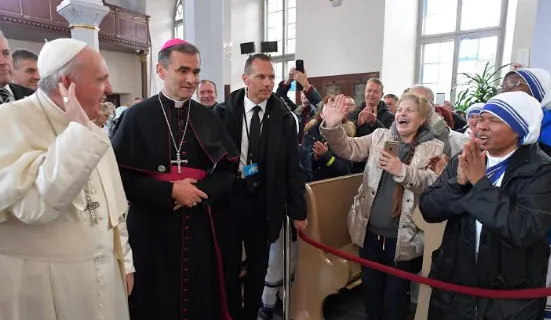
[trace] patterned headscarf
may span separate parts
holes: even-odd
[[[466,118],[468,119],[470,115],[479,115],[481,111],[485,104],[486,103],[476,103],[467,108],[466,111]]]
[[[519,136],[519,145],[524,145],[536,143],[540,134],[541,124],[543,117],[543,113],[539,102],[533,97],[524,92],[519,91],[502,93],[497,95],[488,101],[482,109],[481,113],[487,112],[497,117],[510,126],[514,132]]]
[[[541,107],[550,108],[551,106],[551,76],[549,72],[543,69],[535,68],[524,68],[518,70],[507,73],[506,77],[511,74],[515,73],[521,77],[526,83],[530,89],[532,96],[541,103]]]

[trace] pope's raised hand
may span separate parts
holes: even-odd
[[[324,119],[326,128],[334,128],[343,121],[348,114],[348,110],[346,104],[346,97],[342,94],[337,96],[334,100],[330,99],[324,107]]]
[[[58,85],[59,90],[64,106],[65,112],[70,121],[73,121],[81,124],[87,127],[90,120],[88,116],[84,110],[76,97],[75,90],[75,83],[71,83],[68,89],[60,82]]]

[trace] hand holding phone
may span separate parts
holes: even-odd
[[[386,141],[384,147],[384,151],[390,154],[395,157],[396,157],[398,152],[399,143],[400,142],[388,140],[390,141]]]
[[[300,59],[295,61],[295,70],[300,72],[303,73],[304,73],[304,61]],[[297,81],[296,86],[296,90],[298,91],[302,91],[303,89],[302,85]]]
[[[382,169],[395,176],[401,176],[402,174],[403,164],[397,156],[399,146],[399,142],[395,141],[386,141],[384,146],[384,150],[382,150],[379,156],[378,163],[378,168]]]

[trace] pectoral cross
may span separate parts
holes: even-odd
[[[96,209],[100,207],[100,203],[96,201],[92,201],[90,194],[91,193],[87,186],[84,189],[86,196],[85,194],[86,205],[85,210],[89,211],[90,216],[92,223],[92,225],[97,225],[98,223]]]
[[[182,173],[181,172],[181,168],[182,164],[187,164],[188,162],[188,160],[182,159],[179,153],[177,153],[176,156],[176,160],[172,160],[171,162],[172,164],[176,164],[178,168],[178,174]]]

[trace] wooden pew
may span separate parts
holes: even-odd
[[[417,208],[414,213],[413,219],[415,223],[425,234],[425,242],[423,260],[422,275],[427,277],[430,271],[432,259],[432,253],[440,247],[446,224],[446,222],[430,224],[424,220],[418,208]],[[417,307],[415,316],[415,320],[423,320],[427,319],[428,310],[431,292],[431,287],[424,285],[420,285]]]
[[[327,296],[337,293],[360,277],[360,265],[324,252],[299,240],[298,249],[298,259],[295,280],[291,294],[291,317],[295,320],[323,320],[323,302]],[[347,216],[353,200],[362,181],[363,174],[357,174],[337,178],[313,182],[306,186],[308,211],[308,225],[304,235],[322,243],[349,253],[358,254],[358,248],[351,243],[347,225]]]

